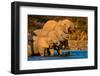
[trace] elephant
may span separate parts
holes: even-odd
[[[47,53],[49,52],[50,57],[51,56],[55,55],[54,54],[54,50],[56,50],[58,54],[58,55],[62,55],[61,45],[62,45],[61,41],[60,41],[58,36],[57,36],[59,32],[57,34],[57,31],[53,30],[55,31],[50,31],[47,36],[52,39],[51,40],[50,42],[52,42],[51,44],[49,43],[50,44],[48,49],[47,47],[47,50],[44,51],[49,51]],[[45,54],[47,55],[49,55],[47,54]],[[63,43],[63,45],[64,45],[64,44]]]
[[[40,56],[44,56],[44,50],[49,47],[48,45],[48,41],[47,37],[36,37],[36,38],[34,42],[34,46],[35,44],[34,49]]]
[[[50,46],[51,48],[53,44],[52,39],[51,37],[38,37],[37,42],[36,46],[37,44],[37,49],[40,55],[40,56],[44,56],[46,51],[49,51],[47,50]],[[50,55],[53,56],[54,54],[54,50],[53,49],[49,49]],[[52,50],[52,51],[51,52],[51,50]]]
[[[47,55],[53,56],[54,54],[54,50],[57,50],[58,55],[62,55],[62,51],[60,46],[59,43],[55,43],[51,41],[53,40],[49,39],[47,38],[49,37],[39,37],[41,38],[37,38],[39,39],[37,45],[34,41],[34,45],[35,43],[36,45],[34,48],[36,51],[36,52],[40,54],[40,56],[49,56]],[[56,49],[57,48],[59,49]],[[49,54],[48,55],[48,53],[49,53]]]
[[[53,45],[53,43],[59,44],[59,41],[56,35],[55,36],[56,32],[54,31],[50,31],[48,34],[46,30],[45,32],[43,29],[43,31],[39,33],[36,37],[33,38],[34,42],[33,45],[34,43],[34,51],[35,51],[41,55],[42,56],[44,56],[46,51],[49,51],[51,56],[55,55],[54,54],[54,52],[53,48],[48,50],[48,48],[52,47]],[[42,34],[46,32],[47,34],[46,35]],[[47,54],[46,53],[46,55],[47,55]]]
[[[64,38],[65,40],[68,36],[67,33],[68,35],[69,31],[73,31],[75,28],[74,23],[73,25],[73,21],[72,23],[71,21],[67,19],[63,19],[63,20],[56,21],[54,20],[50,20],[45,23],[43,27],[43,30],[51,31],[54,30],[56,31],[58,38],[60,41],[64,41]]]

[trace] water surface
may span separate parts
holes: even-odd
[[[34,56],[28,57],[28,61],[33,61],[46,60],[51,60],[64,59],[81,59],[88,58],[88,51],[87,50],[83,50],[79,51],[80,50],[74,50],[70,51],[70,53],[69,55],[69,51],[67,51],[63,50],[62,55],[63,56],[57,56],[57,51],[54,52],[54,55],[56,56]]]

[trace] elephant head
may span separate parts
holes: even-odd
[[[67,19],[63,19],[65,20],[60,20],[58,23],[59,27],[60,25],[64,33],[68,34],[70,32],[68,31],[73,31],[75,27],[74,26],[73,22],[72,22],[69,20]]]

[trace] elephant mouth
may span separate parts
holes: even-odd
[[[64,31],[65,34],[68,34],[68,32]]]
[[[72,29],[70,27],[69,30],[68,28],[66,32],[66,30],[62,32],[64,32],[66,34],[71,34],[72,33]]]

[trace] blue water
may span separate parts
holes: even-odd
[[[36,60],[34,61],[45,60],[51,60],[64,59],[79,59],[88,58],[88,54],[87,50],[83,50],[79,51],[80,50],[73,50],[75,51],[70,51],[70,55],[68,56],[56,56],[57,54],[56,50],[54,53],[55,56],[34,56],[28,57],[28,61],[32,61]],[[69,52],[64,50],[63,49],[62,55],[64,55]]]

